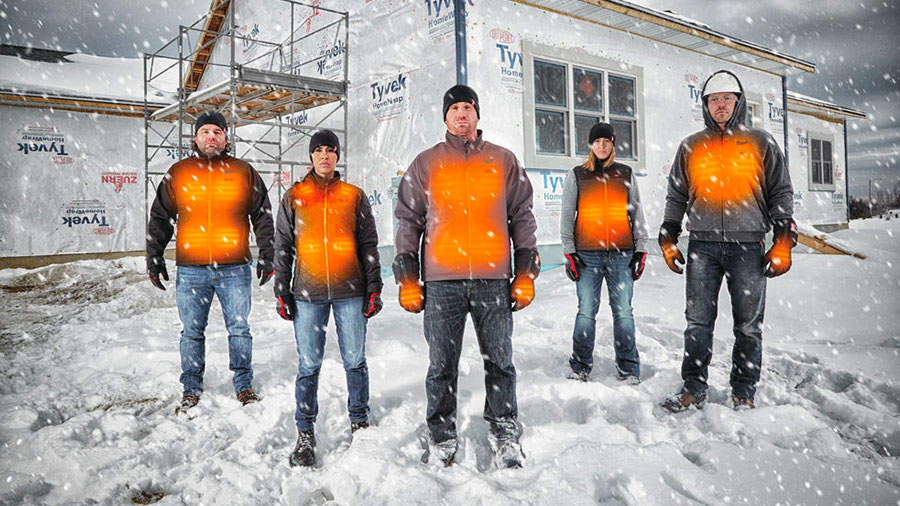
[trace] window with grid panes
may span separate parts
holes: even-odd
[[[598,68],[592,68],[574,63],[545,60],[535,56],[533,68],[535,151],[540,155],[587,156],[590,148],[586,142],[592,125],[601,122],[608,122],[613,126],[615,133],[616,157],[622,159],[637,160],[637,146],[636,81],[634,77]]]
[[[810,177],[811,189],[834,189],[832,146],[832,141],[824,139],[810,136],[809,141]]]

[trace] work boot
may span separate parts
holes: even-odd
[[[732,395],[733,407],[734,411],[741,411],[745,410],[754,409],[755,407],[754,401],[752,399],[739,397],[740,396]]]
[[[258,402],[261,400],[255,392],[251,389],[246,389],[236,394],[236,398],[245,406],[249,404]]]
[[[179,405],[175,410],[175,414],[181,414],[186,413],[190,409],[197,405],[199,401],[199,396],[193,395],[183,395]]]
[[[294,449],[289,458],[289,463],[291,467],[301,466],[308,467],[315,465],[315,449],[316,443],[314,430],[308,431],[298,431],[298,438]]]
[[[661,404],[662,407],[673,413],[683,412],[693,406],[701,410],[706,400],[706,393],[694,395],[685,391],[680,391],[680,392],[664,400]]]
[[[585,372],[578,372],[572,371],[567,375],[567,379],[575,380],[582,382],[589,382],[589,373]]]

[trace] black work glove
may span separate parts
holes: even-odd
[[[271,262],[268,262],[262,259],[258,259],[257,264],[257,276],[259,280],[259,286],[262,286],[272,278],[274,274],[274,269],[271,265]]]
[[[287,292],[277,296],[276,310],[282,319],[290,321],[294,319],[295,301],[294,296],[289,292]]]
[[[673,221],[667,221],[662,224],[659,232],[658,241],[667,265],[670,269],[677,274],[683,274],[683,269],[675,263],[677,262],[684,265],[685,260],[681,252],[677,246],[678,237],[681,231],[681,224]]]
[[[632,272],[632,277],[634,281],[638,280],[641,276],[644,270],[647,253],[639,251],[635,251],[632,256],[631,260],[629,262],[629,267]]]
[[[567,261],[565,266],[566,274],[571,281],[579,281],[581,272],[587,267],[576,251],[574,252],[569,254],[565,254]]]
[[[369,292],[363,302],[362,313],[366,318],[370,318],[376,315],[383,308],[383,303],[379,292]]]
[[[168,282],[169,279],[164,259],[157,257],[151,260],[148,268],[149,278],[154,287],[164,291],[167,290],[160,280],[160,277]]]

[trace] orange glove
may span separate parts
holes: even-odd
[[[399,295],[399,304],[407,311],[415,313],[421,312],[424,308],[424,294],[423,287],[419,281],[419,277],[420,271],[418,258],[415,253],[404,253],[396,256],[392,265],[393,271],[396,281],[400,284]]]
[[[774,244],[765,255],[764,262],[764,273],[766,277],[774,277],[779,276],[787,272],[790,268],[792,263],[791,256],[791,249],[797,244],[797,237],[796,224],[791,220],[778,220],[774,226]]]
[[[668,267],[677,274],[683,274],[683,269],[675,263],[685,264],[685,260],[679,248],[673,243],[668,243],[661,246],[664,258]]]
[[[422,287],[416,279],[408,282],[402,282],[399,291],[399,303],[404,310],[414,313],[420,313],[424,308],[424,293]]]
[[[665,260],[668,267],[677,274],[683,274],[683,269],[675,263],[685,264],[685,260],[677,245],[677,241],[681,231],[681,223],[672,221],[664,221],[659,232],[658,241]]]
[[[533,278],[528,274],[520,274],[516,276],[511,284],[512,311],[517,311],[525,308],[533,301],[535,294]]]

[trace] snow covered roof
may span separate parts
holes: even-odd
[[[111,58],[76,53],[67,55],[57,61],[41,61],[9,55],[0,55],[0,104],[33,107],[45,107],[111,114],[143,115],[144,93],[143,72],[143,60],[135,58]],[[174,98],[162,92],[150,90],[150,95],[160,99],[150,104],[153,110]],[[177,89],[177,82],[172,86]]]
[[[857,110],[791,91],[787,91],[788,103],[788,109],[792,111],[821,114],[833,119],[866,119],[866,114]]]
[[[706,55],[760,70],[782,75],[790,68],[813,73],[817,70],[814,63],[773,50],[755,43],[732,37],[712,29],[707,25],[670,12],[659,11],[620,0],[512,0],[518,3],[569,16],[673,45]]]

